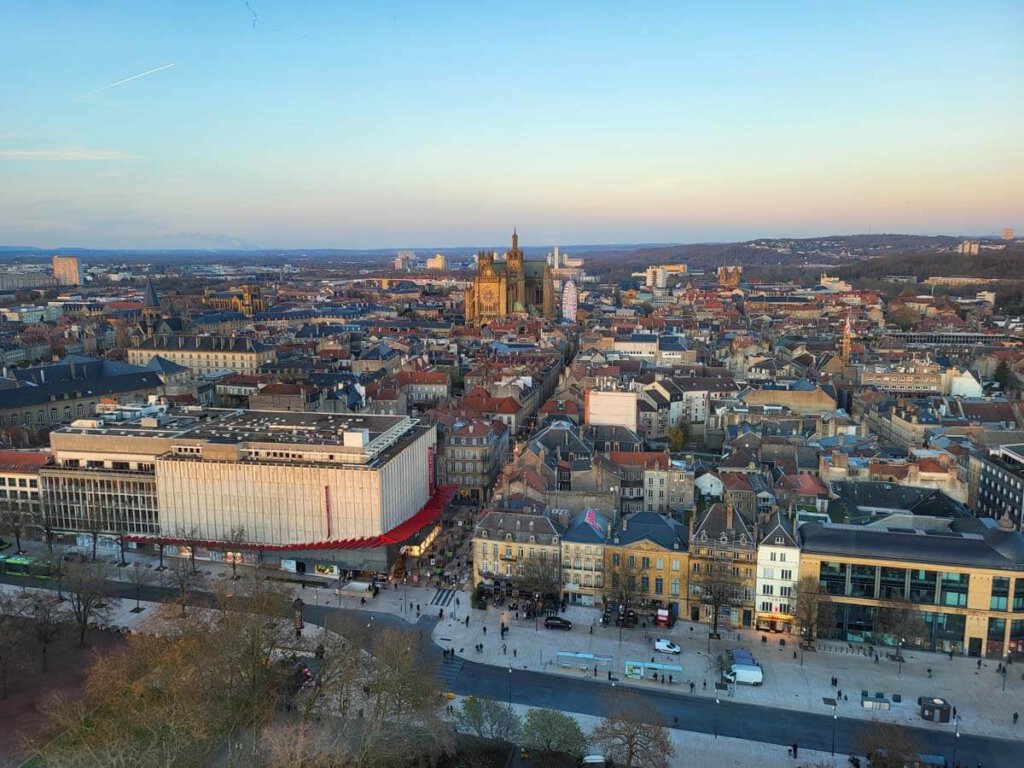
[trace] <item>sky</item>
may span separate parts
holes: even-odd
[[[523,244],[691,242],[868,232],[995,235],[1004,226],[1024,226],[1024,2],[865,1],[855,2],[603,2],[599,0],[500,3],[277,0],[125,0],[4,0],[0,5],[0,244],[105,248],[247,247],[284,248],[454,247],[504,243],[515,226]]]

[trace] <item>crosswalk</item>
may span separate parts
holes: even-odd
[[[459,677],[465,662],[461,657],[455,656],[445,656],[438,671],[438,676],[445,689],[452,689]]]
[[[430,605],[440,607],[446,607],[453,602],[457,591],[453,589],[438,589],[429,604]]]

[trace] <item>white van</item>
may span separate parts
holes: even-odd
[[[762,684],[763,680],[763,671],[761,667],[756,665],[742,664],[732,664],[729,671],[725,672],[723,676],[727,681],[735,683],[757,686]]]

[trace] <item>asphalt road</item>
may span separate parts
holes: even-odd
[[[321,626],[331,613],[371,614],[376,625],[387,626],[416,635],[420,654],[437,667],[444,688],[460,695],[472,695],[526,705],[599,716],[606,715],[622,689],[608,682],[521,670],[514,670],[457,659],[442,661],[440,648],[431,640],[431,631],[438,618],[424,616],[415,626],[394,615],[331,607],[306,605],[304,621]],[[840,717],[835,720],[829,715],[740,703],[722,697],[717,705],[708,696],[697,696],[646,689],[629,689],[630,694],[643,700],[659,713],[662,723],[688,731],[745,739],[785,748],[794,742],[804,749],[831,751],[834,727],[836,755],[848,755],[858,744],[859,734],[872,725],[869,721]],[[957,760],[968,766],[980,765],[986,768],[1016,768],[1024,764],[1024,742],[962,733],[957,746]],[[922,728],[910,729],[929,754],[944,754],[952,765],[955,734]],[[149,584],[141,590],[142,600],[161,601],[175,594],[173,590]],[[56,589],[54,582],[0,575],[0,582]],[[135,588],[126,582],[111,582],[111,595],[134,600]],[[192,602],[209,605],[211,596],[198,594]]]

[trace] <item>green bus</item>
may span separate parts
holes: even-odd
[[[22,555],[12,556],[6,556],[0,555],[0,572],[13,576],[30,576],[44,579],[49,578],[53,575],[51,566],[44,560],[35,557]]]

